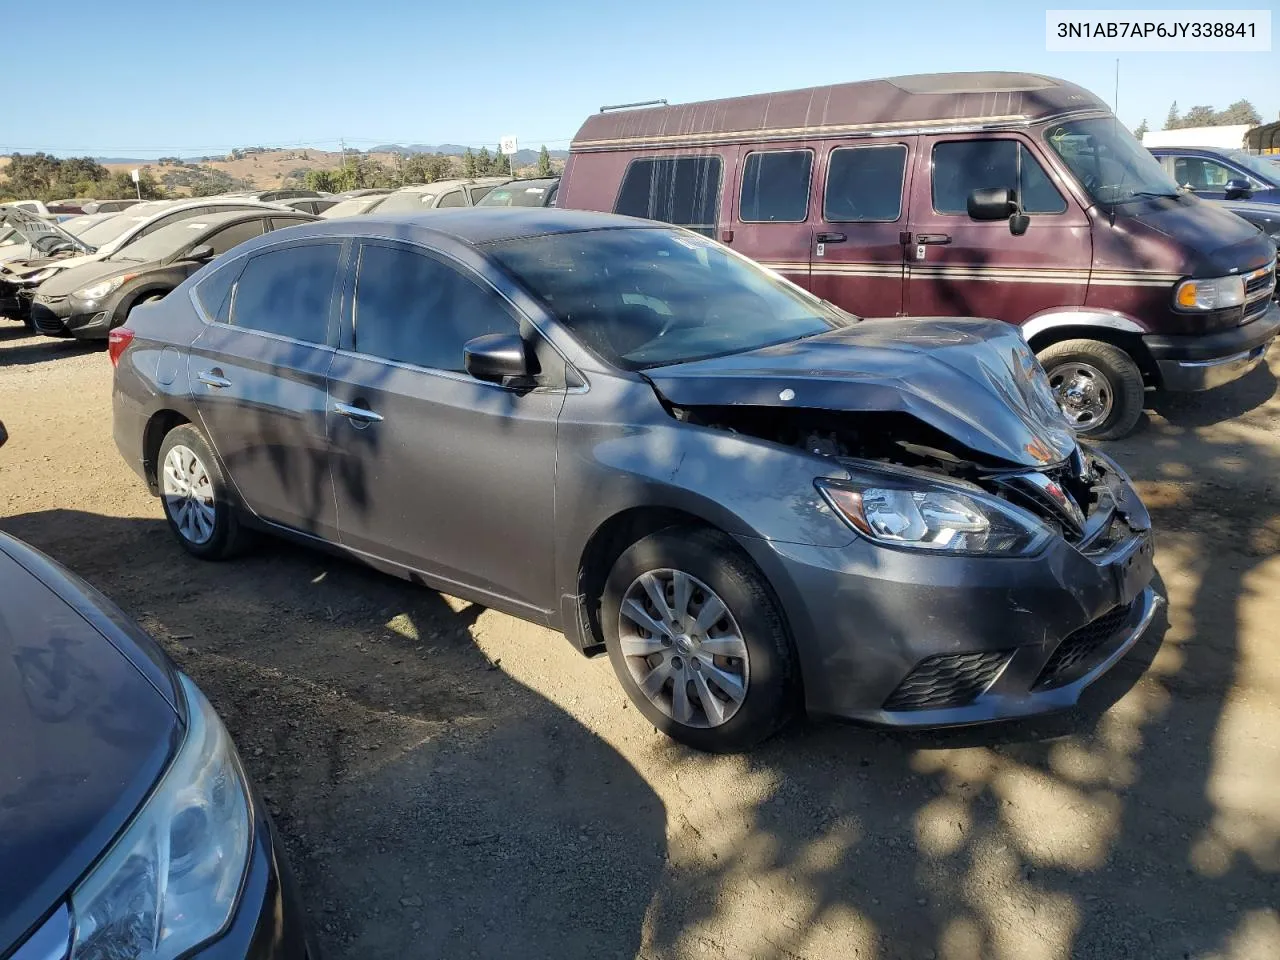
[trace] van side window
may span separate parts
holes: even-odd
[[[891,222],[900,219],[907,150],[903,144],[872,147],[839,148],[832,151],[829,158],[823,209],[823,218],[829,222]]]
[[[941,214],[967,215],[967,199],[973,190],[991,188],[1017,189],[1025,212],[1029,214],[1053,214],[1065,212],[1067,204],[1032,153],[1015,139],[951,141],[936,144],[933,151],[932,192],[934,211]]]
[[[813,154],[810,150],[755,152],[748,154],[743,170],[739,208],[739,219],[743,222],[803,222],[807,217]]]
[[[614,209],[614,213],[658,220],[683,226],[708,236],[713,235],[718,216],[722,163],[718,155],[696,157],[635,159],[631,162],[624,177]]]

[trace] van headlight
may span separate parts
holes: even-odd
[[[179,677],[188,708],[188,726],[183,744],[151,795],[118,840],[70,895],[74,929],[70,960],[112,960],[123,957],[140,960],[173,960],[218,935],[232,917],[246,869],[252,832],[250,806],[246,780],[232,742],[211,705],[187,677]]]
[[[127,280],[131,279],[133,275],[126,274],[108,279],[88,287],[77,290],[73,294],[76,298],[86,300],[96,300],[108,295],[121,287]]]
[[[856,470],[850,480],[817,479],[816,486],[833,509],[860,534],[882,545],[935,552],[1005,557],[1029,555],[1038,551],[1054,532],[1032,514],[1005,501],[968,486],[939,481],[907,471]]]
[[[1191,279],[1180,282],[1175,288],[1174,301],[1178,308],[1184,310],[1213,310],[1242,305],[1245,301],[1245,283],[1241,276],[1229,276],[1212,279]]]

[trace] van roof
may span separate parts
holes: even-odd
[[[641,147],[676,147],[747,141],[800,139],[813,136],[869,136],[897,131],[942,130],[1019,125],[1071,113],[1109,111],[1107,105],[1088,90],[1062,80],[1034,74],[1007,72],[977,72],[911,75],[668,106],[598,113],[587,119],[570,145],[573,152]]]

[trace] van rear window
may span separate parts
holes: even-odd
[[[719,156],[711,155],[702,157],[646,158],[633,160],[626,171],[614,209],[615,213],[667,222],[685,227],[708,236],[713,236],[718,216],[722,165]]]
[[[743,170],[739,212],[741,222],[803,222],[807,216],[813,152],[809,150],[754,152],[747,156]]]

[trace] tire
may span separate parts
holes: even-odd
[[[240,551],[246,541],[227,484],[216,457],[200,431],[190,424],[183,424],[170,431],[161,443],[157,466],[162,506],[171,530],[183,548],[196,557],[207,560],[223,560]],[[190,498],[181,496],[184,481],[193,494]],[[182,466],[171,474],[171,467]],[[201,510],[201,504],[212,509]],[[177,461],[172,465],[171,456]]]
[[[1145,389],[1141,371],[1128,353],[1109,343],[1084,339],[1073,339],[1051,345],[1037,355],[1044,368],[1065,415],[1081,436],[1093,440],[1113,440],[1128,435],[1136,425],[1143,410]],[[1075,387],[1074,397],[1067,396]]]
[[[798,689],[794,654],[778,602],[764,577],[725,534],[707,530],[675,526],[647,536],[629,547],[616,561],[603,590],[601,613],[606,646],[617,677],[635,705],[654,726],[672,739],[699,750],[719,753],[740,752],[764,740],[784,726],[794,711]],[[681,575],[688,586],[683,605],[685,617],[668,617],[662,633],[644,629],[638,620],[623,614],[624,602],[638,603],[653,626],[660,626],[651,613],[658,610],[645,583],[655,584],[668,612],[680,606],[675,584]],[[695,623],[698,614],[717,611],[712,598],[719,600],[726,612],[708,627]],[[646,678],[655,685],[653,699],[640,686]]]

